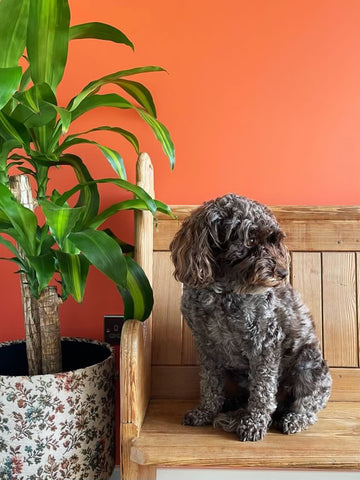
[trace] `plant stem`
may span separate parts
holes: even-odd
[[[61,340],[59,324],[59,315],[58,308],[61,303],[61,300],[57,293],[57,290],[55,286],[47,286],[42,292],[39,299],[37,300],[38,306],[41,340],[42,366],[42,374],[57,373],[62,370],[61,345]]]
[[[58,307],[61,302],[57,294],[56,287],[52,286],[46,287],[41,294],[39,299],[32,297],[28,280],[25,274],[21,272],[20,277],[24,317],[28,366],[28,371],[29,375],[36,375],[48,373],[56,373],[61,371],[61,346]],[[28,177],[24,175],[16,175],[9,178],[11,191],[16,199],[27,208],[34,210],[35,203],[33,197]],[[20,255],[25,256],[19,247]]]
[[[40,326],[36,299],[32,297],[26,275],[20,272],[20,280],[25,329],[27,357],[28,361],[28,371],[29,375],[36,375],[41,374],[42,369],[41,354],[41,345]],[[24,175],[17,175],[9,177],[10,188],[13,195],[21,204],[34,211],[34,201],[32,195],[28,177]],[[22,257],[26,256],[19,247],[19,252]]]

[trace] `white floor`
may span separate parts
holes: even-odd
[[[242,471],[221,469],[158,469],[157,474],[157,480],[246,480],[360,480],[360,472],[328,472],[324,471],[320,472],[316,471],[281,471],[277,470],[267,471],[243,470]],[[120,480],[120,473],[117,466],[110,480]]]

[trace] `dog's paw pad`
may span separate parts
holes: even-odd
[[[183,419],[183,425],[192,426],[197,426],[210,425],[213,421],[213,419],[214,415],[209,413],[209,412],[199,409],[195,409],[188,411],[185,415]]]
[[[315,415],[311,415],[303,413],[290,412],[285,415],[280,421],[280,427],[283,433],[290,434],[294,434],[307,429],[309,425],[311,425],[315,423],[317,419]]]

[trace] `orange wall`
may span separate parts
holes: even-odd
[[[81,131],[95,124],[122,125],[135,130],[142,139],[141,148],[151,153],[155,165],[157,197],[168,203],[195,203],[231,191],[271,204],[359,204],[360,161],[360,3],[356,0],[226,0],[220,3],[213,0],[140,0],[133,2],[106,0],[99,2],[71,0],[72,22],[101,21],[111,23],[123,30],[135,44],[135,54],[127,47],[96,41],[74,41],[69,52],[69,62],[63,85],[59,91],[62,105],[90,80],[116,70],[154,63],[165,67],[169,73],[147,74],[141,77],[153,92],[158,108],[159,118],[169,127],[176,145],[177,163],[174,173],[170,171],[166,159],[147,128],[142,126],[133,112],[101,110],[87,115],[74,126],[73,131]],[[121,311],[121,303],[114,287],[100,274],[92,271],[83,305],[77,305],[71,299],[61,307],[62,333],[102,338],[102,315]],[[0,325],[0,340],[23,337],[18,279],[11,264],[1,262],[0,289],[3,320]],[[111,170],[98,152],[91,147],[79,147],[73,151],[87,158],[94,177],[110,175]],[[109,133],[95,138],[123,153],[132,179],[136,156],[123,142]],[[120,216],[111,224],[119,233],[132,223]],[[115,189],[105,189],[103,206],[117,198]],[[72,181],[64,175],[59,179],[64,186]],[[131,238],[131,233],[123,232],[126,238]]]

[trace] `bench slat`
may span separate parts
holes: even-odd
[[[194,402],[184,401],[152,400],[150,404],[147,416],[139,437],[133,440],[131,451],[131,460],[143,465],[174,466],[214,466],[247,468],[251,467],[264,468],[343,469],[356,470],[360,469],[360,403],[330,402],[325,410],[321,411],[318,423],[311,427],[307,431],[291,436],[271,430],[261,442],[238,442],[235,435],[208,427],[186,427],[180,424],[185,411],[194,407]]]
[[[159,399],[197,399],[199,396],[199,366],[152,366],[152,397]],[[350,368],[330,368],[333,381],[331,397],[331,401],[348,402],[360,402],[360,369]]]

